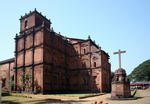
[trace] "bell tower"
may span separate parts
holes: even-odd
[[[31,10],[27,15],[27,13],[23,16],[21,16],[20,21],[20,31],[19,35],[17,34],[16,33],[15,42],[15,86],[16,84],[15,89],[16,91],[31,92],[43,92],[43,66],[44,60],[43,56],[44,50],[44,37],[45,29],[49,30],[50,31],[51,22],[44,16],[35,9],[35,10],[31,12]],[[26,79],[25,75],[29,77]]]
[[[27,14],[26,12],[24,16],[21,16],[20,21],[20,32],[22,32],[29,29],[33,27],[37,27],[42,25],[43,24],[48,28],[50,28],[51,23],[50,20],[49,20],[40,13],[35,9],[33,12],[29,11],[31,12]]]

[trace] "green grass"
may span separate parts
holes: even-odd
[[[13,96],[20,97],[29,98],[33,98],[31,96],[19,95],[10,95]]]
[[[131,92],[131,95],[133,95],[134,91],[133,89]]]
[[[75,97],[81,97],[85,96],[94,95],[101,94],[99,93],[82,93],[80,94],[46,94],[49,95],[58,96],[62,96]]]
[[[15,96],[17,95],[13,96],[15,95],[12,95],[8,96],[2,96],[2,101],[6,103],[7,102],[14,104],[19,104],[17,103],[22,104],[26,104],[26,103],[31,101],[32,99],[31,98],[27,98],[23,96]],[[31,104],[32,104],[32,103],[31,102]]]
[[[141,97],[138,91],[137,91],[135,95],[135,97]]]
[[[5,95],[1,97],[3,98],[2,99],[3,103],[4,103],[8,104],[6,103],[13,104],[43,104],[41,103],[46,104],[60,104],[61,103],[65,104],[69,104],[73,101],[68,100],[70,101],[64,101],[62,102],[58,100],[46,99],[42,100],[44,99],[34,99],[36,98],[33,99],[32,97],[23,95]],[[58,96],[62,96],[75,97],[80,97],[99,94],[101,93],[82,93],[80,94],[48,94],[46,95],[51,95],[56,96],[56,99]]]
[[[149,91],[150,91],[150,87],[146,90]]]
[[[141,96],[140,95],[137,89],[136,94],[135,91],[136,90],[132,91],[131,90],[131,95],[133,95],[135,93],[134,97],[136,98]]]
[[[50,100],[46,100],[34,99],[23,96],[9,95],[11,96],[2,96],[2,102],[8,104],[43,104],[41,103],[48,104],[60,104],[61,102],[60,101]]]

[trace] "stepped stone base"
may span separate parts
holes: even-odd
[[[115,71],[115,75],[112,83],[112,86],[111,99],[122,99],[131,98],[130,86],[130,82],[126,76],[126,73],[124,69],[119,69]]]

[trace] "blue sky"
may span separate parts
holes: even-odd
[[[89,34],[93,40],[102,47],[102,49],[106,51],[110,56],[111,70],[113,71],[118,68],[118,56],[112,54],[119,49],[128,51],[124,54],[122,54],[122,67],[126,70],[128,74],[138,65],[144,61],[150,59],[150,0],[38,0],[3,0],[0,4],[0,25],[0,61],[14,56],[14,47],[15,49],[14,38],[16,33],[19,33],[20,25],[19,19],[21,15],[23,15],[31,10],[31,12],[35,8],[44,15],[52,21],[52,26],[56,32],[60,32],[62,35],[70,37],[80,38],[87,39]]]

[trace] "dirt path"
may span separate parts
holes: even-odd
[[[83,104],[91,104],[91,102],[98,101],[103,101],[104,103],[113,104],[150,104],[150,92],[145,90],[138,90],[138,92],[137,92],[140,96],[141,97],[135,100],[119,100],[121,101],[117,100],[111,100],[109,99],[111,95],[110,94],[106,94],[101,96],[96,97],[88,98],[81,100],[80,99],[78,103]]]

